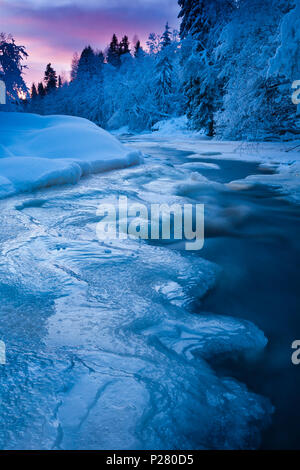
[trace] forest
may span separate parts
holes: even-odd
[[[54,64],[47,64],[44,77],[28,90],[22,75],[25,67],[27,54],[25,46],[17,46],[12,36],[2,33],[0,41],[0,75],[6,84],[10,103],[10,109],[41,114],[63,114],[83,117],[108,130],[126,127],[129,132],[139,132],[152,129],[158,121],[186,115],[189,128],[222,140],[291,140],[299,135],[299,118],[296,107],[292,100],[292,84],[300,78],[300,5],[298,0],[202,0],[179,0],[180,31],[173,30],[167,23],[161,33],[150,33],[146,44],[142,45],[138,38],[132,45],[126,35],[120,39],[114,34],[110,44],[103,52],[87,45],[80,54],[74,53],[71,65],[70,77],[57,76]]]

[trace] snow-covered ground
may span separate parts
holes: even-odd
[[[247,214],[216,207],[212,202],[213,193],[230,191],[226,185],[211,181],[195,171],[194,166],[173,157],[173,139],[168,152],[155,147],[155,137],[149,136],[150,154],[140,166],[91,176],[75,185],[36,190],[33,194],[19,194],[0,201],[0,240],[1,244],[0,289],[1,307],[0,332],[7,349],[7,365],[1,366],[0,419],[6,424],[0,428],[0,447],[7,449],[131,449],[254,448],[259,446],[261,431],[269,422],[273,409],[268,399],[252,392],[240,381],[216,373],[212,361],[223,356],[229,358],[242,357],[246,363],[259,358],[267,343],[265,336],[251,321],[204,312],[200,307],[202,299],[216,284],[221,275],[220,267],[194,253],[188,253],[176,245],[133,240],[113,240],[99,243],[96,235],[97,209],[102,202],[117,203],[118,195],[127,196],[129,201],[149,204],[153,202],[189,202],[200,193],[205,196],[208,210],[221,231],[233,230]],[[0,160],[0,173],[20,190],[33,189],[52,163],[58,176],[62,174],[58,163],[83,168],[104,163],[106,169],[133,163],[139,158],[139,137],[124,147],[104,132],[81,119],[31,116],[26,130],[21,115],[18,136],[1,132],[2,151],[9,157]],[[192,141],[184,144],[205,151],[215,145],[226,152],[227,145]],[[219,165],[202,162],[202,170],[220,172]],[[16,174],[8,171],[6,163],[17,163]],[[67,137],[78,142],[78,147],[63,140]],[[11,129],[12,115],[7,115],[7,127]],[[47,176],[48,184],[58,183]],[[40,171],[35,159],[42,162]]]
[[[39,188],[60,184],[72,184],[79,181],[82,176],[94,173],[125,167],[139,163],[141,159],[139,152],[127,151],[118,140],[105,131],[86,119],[68,116],[41,116],[32,114],[0,112],[0,198],[20,192],[29,191]]]

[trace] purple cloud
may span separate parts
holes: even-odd
[[[177,14],[179,10],[176,0],[137,0],[133,3],[126,0],[48,0],[25,0],[21,1],[9,0],[0,0],[0,15],[2,20],[1,31],[12,33],[18,42],[25,45],[29,54],[28,64],[29,68],[25,78],[29,82],[41,79],[46,63],[51,62],[59,73],[64,70],[69,71],[72,55],[75,51],[80,52],[85,45],[89,44],[98,49],[103,49],[109,42],[114,31],[119,37],[126,34],[131,38],[136,34],[144,43],[150,32],[161,32],[167,20],[172,27],[178,28]]]

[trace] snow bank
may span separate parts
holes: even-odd
[[[31,114],[0,112],[0,199],[16,193],[59,184],[75,184],[83,175],[120,168],[136,164],[141,161],[141,152],[129,152],[116,138],[86,119],[68,116],[43,116]]]

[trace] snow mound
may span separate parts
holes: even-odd
[[[129,151],[113,136],[86,119],[68,116],[44,116],[21,113],[8,113],[0,112],[0,198],[17,193],[59,184],[74,184],[84,175],[121,168],[136,164],[141,161],[141,153]]]

